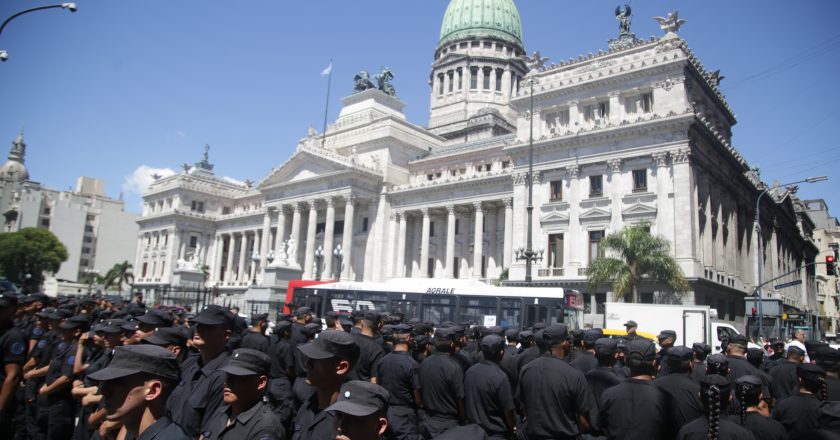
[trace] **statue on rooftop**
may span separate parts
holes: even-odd
[[[683,19],[679,19],[678,11],[672,11],[674,12],[669,12],[667,17],[654,17],[654,20],[656,20],[660,26],[661,29],[667,33],[677,33],[682,25],[686,23],[687,21]]]
[[[620,35],[629,35],[632,16],[632,11],[629,5],[620,5],[616,7],[615,14],[616,18],[620,23]]]
[[[396,94],[394,86],[390,81],[394,79],[394,75],[388,67],[383,67],[379,74],[374,77],[377,81],[379,90],[391,96],[395,96]]]
[[[363,70],[354,76],[354,93],[358,93],[366,90],[374,88],[374,84],[370,80],[368,71]]]

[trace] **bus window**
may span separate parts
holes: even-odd
[[[521,326],[522,316],[522,303],[521,299],[506,298],[501,300],[501,311],[500,315],[501,319],[498,325],[504,328],[518,328]]]
[[[425,321],[430,321],[437,325],[446,321],[453,321],[455,314],[456,297],[452,296],[432,295],[424,295],[422,298],[422,319]]]
[[[354,309],[353,306],[353,302],[355,298],[354,292],[342,291],[328,291],[328,311],[333,311],[341,313],[352,313]]]
[[[398,314],[403,316],[403,322],[407,322],[409,320],[417,317],[417,308],[416,301],[400,300],[391,300],[390,312],[393,314]]]
[[[548,307],[540,305],[527,305],[526,308],[526,315],[525,326],[530,327],[537,323],[541,322],[545,323],[547,321],[548,313]]]
[[[294,288],[293,298],[291,302],[292,306],[291,314],[292,312],[293,314],[295,310],[306,305],[306,297],[311,291],[307,289],[299,288]]]
[[[387,293],[381,292],[358,292],[356,297],[355,310],[375,310],[381,313],[387,312]]]
[[[306,296],[306,306],[310,308],[314,316],[319,317],[323,317],[325,311],[323,310],[322,297],[314,294],[311,294]]]
[[[498,300],[494,298],[468,297],[465,296],[460,298],[459,318],[458,323],[470,322],[474,325],[496,325]],[[491,324],[484,317],[490,317]]]

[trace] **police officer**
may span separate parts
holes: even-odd
[[[268,355],[269,353],[269,339],[265,334],[268,324],[268,313],[263,313],[261,314],[252,314],[250,318],[251,320],[251,327],[246,331],[241,343],[240,348],[249,348],[258,350]]]
[[[668,353],[670,349],[674,344],[677,338],[675,330],[662,330],[657,338],[661,348],[656,357],[656,365],[658,369],[657,376],[664,376],[669,374],[668,357]]]
[[[583,332],[582,341],[583,350],[580,354],[576,356],[574,360],[570,362],[570,365],[576,368],[584,374],[597,367],[598,363],[595,354],[595,344],[597,340],[603,336],[603,332],[599,329],[588,329]]]
[[[16,411],[17,398],[16,393],[20,381],[22,377],[23,366],[26,361],[27,351],[27,341],[23,331],[13,325],[18,298],[10,292],[0,292],[0,355],[2,355],[2,369],[0,369],[0,382],[2,386],[0,390],[0,433],[13,433],[12,420]],[[22,430],[23,426],[15,428]]]
[[[630,377],[625,381],[604,391],[599,416],[601,430],[606,433],[609,439],[667,439],[672,437],[674,432],[666,395],[652,383],[656,370],[655,362],[656,352],[654,344],[647,339],[638,339],[627,343],[626,363],[630,371]]]
[[[220,369],[226,373],[224,399],[224,403],[203,429],[202,436],[203,440],[246,439],[275,440],[285,439],[285,432],[280,419],[262,399],[268,385],[268,372],[271,361],[268,355],[258,350],[247,348],[240,348],[233,352],[226,365]]]
[[[181,363],[186,357],[186,336],[183,329],[179,327],[165,327],[158,329],[151,335],[144,338],[140,343],[147,343],[163,347],[173,353]]]
[[[785,345],[784,341],[776,338],[771,338],[770,342],[770,346],[772,354],[768,357],[763,366],[763,370],[769,373],[770,370],[784,358],[785,352]]]
[[[820,367],[813,364],[803,363],[796,366],[796,371],[799,382],[799,392],[779,401],[773,409],[772,418],[784,425],[790,437],[794,437],[819,427],[819,416],[821,403],[826,400],[827,392],[825,378],[825,371]],[[791,346],[788,350],[799,347]]]
[[[168,311],[161,309],[146,309],[145,313],[137,317],[138,324],[135,337],[138,341],[153,334],[156,329],[160,328],[171,327],[173,324],[174,318]]]
[[[267,394],[270,402],[275,411],[279,415],[284,426],[288,428],[295,413],[294,402],[294,396],[292,392],[292,384],[296,377],[295,370],[295,359],[289,340],[291,333],[291,321],[278,321],[274,328],[274,334],[276,338],[270,349],[271,365],[269,372],[269,385]]]
[[[692,348],[694,355],[694,360],[692,368],[691,378],[699,384],[700,379],[706,375],[706,359],[711,352],[711,347],[706,343],[693,343]]]
[[[455,330],[451,328],[437,328],[434,334],[434,345],[436,349],[432,354],[421,363],[419,373],[423,411],[421,419],[421,430],[426,438],[434,437],[451,427],[458,425],[459,421],[464,420],[464,398],[463,371],[459,363],[455,359],[457,352],[455,337]]]
[[[466,416],[469,422],[481,426],[487,434],[489,439],[498,440],[507,440],[513,438],[515,423],[515,405],[513,400],[511,386],[508,376],[498,365],[503,358],[505,351],[505,339],[494,334],[482,337],[479,346],[484,359],[470,368],[465,375],[464,381],[465,403]]]
[[[352,380],[370,380],[373,376],[373,372],[377,370],[378,364],[384,356],[385,352],[375,339],[380,319],[380,314],[374,310],[366,310],[357,320],[355,324],[357,332],[352,335],[360,349],[360,356],[358,362],[351,371],[349,377]]]
[[[564,361],[569,347],[569,335],[567,327],[563,324],[555,324],[539,332],[543,336],[536,341],[542,345],[545,351],[541,356],[524,366],[519,375],[519,394],[527,420],[525,424],[525,434],[529,440],[560,439],[574,439],[590,428],[589,412],[595,406],[584,375]]]
[[[798,393],[799,382],[796,373],[797,366],[802,364],[805,354],[803,350],[796,346],[790,346],[787,350],[787,357],[779,362],[771,369],[769,373],[772,378],[770,388],[770,392],[772,396],[777,402],[790,396]]]
[[[416,410],[422,401],[420,390],[419,371],[420,365],[411,356],[409,351],[412,338],[412,327],[406,324],[400,324],[392,327],[391,340],[393,344],[393,351],[383,357],[375,372],[376,382],[388,391],[390,397],[387,414],[390,434],[392,438],[400,440],[420,440]]]
[[[292,440],[315,440],[336,438],[336,425],[333,414],[325,411],[335,400],[341,387],[347,380],[349,373],[360,357],[360,350],[358,345],[350,334],[340,331],[328,330],[321,333],[319,338],[307,344],[301,345],[297,348],[306,358],[307,379],[317,391],[301,405],[294,420]]]
[[[148,344],[115,348],[113,359],[109,366],[90,375],[90,379],[100,381],[100,387],[109,421],[122,423],[128,433],[141,440],[184,440],[189,438],[184,431],[167,416],[166,407],[166,400],[173,390],[179,378],[178,361],[172,353],[160,347]]]
[[[674,434],[687,423],[702,415],[702,405],[699,399],[700,385],[691,378],[694,354],[692,349],[682,346],[677,346],[670,349],[668,358],[670,374],[656,378],[653,382],[667,397],[667,403],[673,416]]]
[[[744,428],[722,416],[729,408],[731,392],[730,382],[722,376],[715,374],[708,374],[700,383],[704,415],[685,425],[678,433],[676,437],[677,440],[699,440],[703,439],[722,440],[755,440],[752,434]]]
[[[340,388],[336,402],[327,408],[328,412],[334,414],[336,424],[337,440],[379,440],[385,433],[388,427],[388,420],[386,416],[389,406],[389,392],[382,387],[365,381],[348,381]]]
[[[738,397],[740,404],[735,415],[731,416],[730,420],[739,424],[751,432],[756,439],[767,440],[783,440],[787,439],[785,427],[777,421],[765,416],[761,408],[763,395],[762,391],[763,383],[761,379],[755,376],[749,375],[738,378],[734,383],[734,389],[735,393]]]
[[[290,339],[290,343],[294,349],[300,344],[304,344],[308,342],[308,339],[304,332],[304,326],[313,320],[313,316],[309,307],[301,307],[296,310],[292,326],[292,333]]]
[[[629,320],[623,324],[625,328],[627,334],[624,338],[629,342],[640,338],[636,333],[638,326],[637,321]]]
[[[616,361],[618,340],[607,338],[599,338],[595,343],[595,356],[599,365],[585,374],[585,377],[594,398],[594,404],[593,409],[590,414],[592,425],[595,429],[601,425],[597,416],[601,406],[602,396],[604,391],[620,383],[622,379],[617,376],[612,368]]]
[[[824,346],[816,350],[815,355],[817,365],[823,368],[826,372],[826,380],[828,396],[827,400],[832,401],[840,401],[840,351],[829,346]]]
[[[219,368],[226,363],[228,356],[226,345],[231,336],[234,324],[234,316],[228,309],[217,305],[207,305],[194,319],[196,326],[192,341],[193,345],[198,351],[199,355],[188,358],[182,366],[181,380],[169,399],[167,405],[173,420],[180,425],[189,436],[197,438],[206,424],[222,404],[224,388],[224,373]]]
[[[84,315],[75,315],[58,326],[61,330],[61,340],[56,350],[52,353],[53,358],[50,362],[45,384],[39,390],[40,399],[44,400],[48,406],[48,414],[47,439],[65,439],[72,434],[74,427],[73,419],[76,413],[76,402],[71,393],[72,383],[75,377],[74,370],[76,351],[76,340],[81,333],[89,330],[88,317]]]

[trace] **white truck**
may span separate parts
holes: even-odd
[[[729,324],[713,321],[717,316],[716,311],[708,306],[699,306],[623,303],[607,302],[605,306],[605,329],[623,329],[626,322],[633,319],[638,325],[637,330],[657,335],[663,330],[674,330],[678,336],[675,345],[681,345],[689,347],[698,342],[709,344],[712,348],[713,353],[720,352],[720,340],[739,333],[736,328]]]

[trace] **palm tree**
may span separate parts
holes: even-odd
[[[107,273],[104,278],[105,278],[104,286],[106,290],[111,288],[116,287],[121,295],[123,284],[127,284],[132,285],[134,278],[132,271],[133,267],[128,261],[123,261],[125,262],[115,264]]]
[[[588,272],[587,288],[589,292],[594,292],[598,285],[610,282],[616,298],[624,298],[631,291],[631,302],[638,302],[638,286],[642,283],[665,283],[676,292],[686,292],[689,287],[680,268],[670,253],[670,245],[667,239],[660,236],[652,236],[645,225],[636,225],[624,229],[606,237],[601,241],[601,254],[591,262]],[[606,252],[617,257],[605,256]]]

